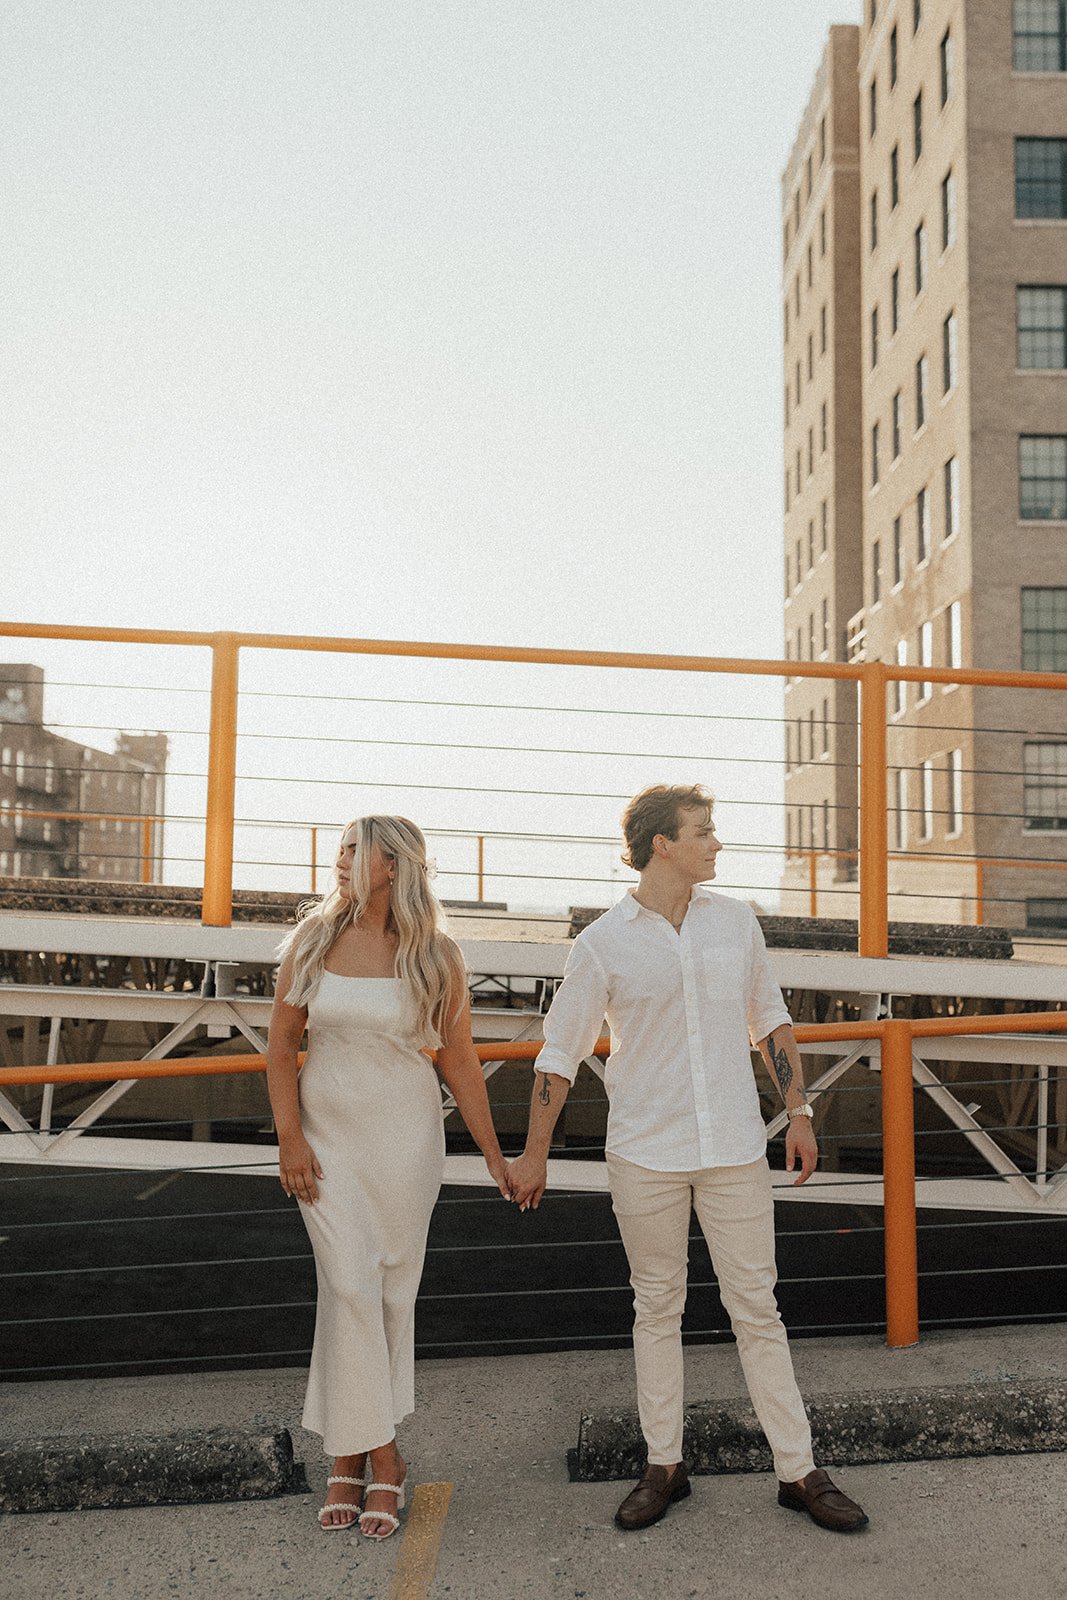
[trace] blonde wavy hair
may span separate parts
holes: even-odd
[[[342,838],[356,828],[349,896],[342,893],[338,884],[317,902],[310,902],[300,908],[300,921],[278,949],[279,959],[292,959],[292,977],[286,1004],[305,1007],[319,986],[327,953],[343,929],[360,919],[370,899],[371,863],[375,844],[393,870],[388,924],[399,938],[395,975],[405,984],[414,1012],[417,1035],[422,1046],[437,1047],[444,1043],[461,1006],[452,1006],[455,992],[466,988],[466,968],[460,949],[444,930],[440,905],[430,885],[425,837],[416,825],[404,817],[375,815],[355,819],[345,827]]]

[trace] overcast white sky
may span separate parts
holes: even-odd
[[[13,620],[282,631],[767,656],[781,654],[780,175],[831,22],[857,20],[856,0],[792,0],[761,8],[716,0],[239,0],[5,0],[0,10],[0,107],[4,201],[0,612]],[[771,716],[781,711],[781,681],[767,679],[736,702]],[[287,671],[319,684],[325,664],[287,658]],[[63,652],[4,650],[63,672]]]

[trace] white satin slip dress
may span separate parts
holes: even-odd
[[[430,1219],[442,1182],[445,1147],[441,1097],[436,1071],[417,1045],[411,1025],[410,1004],[400,980],[393,978],[350,978],[326,971],[308,1007],[309,1049],[298,1081],[302,1129],[323,1170],[315,1205],[300,1204],[316,1261],[317,1313],[302,1426],[320,1435],[327,1456],[358,1454],[391,1441],[397,1424],[414,1410],[414,1313]]]

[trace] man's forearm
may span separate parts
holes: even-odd
[[[792,1027],[783,1023],[759,1043],[759,1047],[787,1108],[802,1104],[806,1098],[802,1063]]]
[[[527,1152],[546,1159],[548,1154],[554,1129],[567,1097],[570,1086],[568,1080],[555,1074],[538,1072],[535,1067],[529,1124],[525,1148]]]

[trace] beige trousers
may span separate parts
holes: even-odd
[[[730,1318],[753,1408],[771,1446],[777,1478],[794,1483],[813,1470],[810,1427],[795,1380],[787,1339],[774,1296],[776,1278],[772,1189],[767,1161],[686,1172],[660,1172],[637,1166],[608,1153],[606,1158],[614,1210],[629,1262],[635,1314],[633,1334],[640,1418],[650,1463],[672,1465],[682,1459],[683,1399],[682,1315],[686,1298],[690,1215],[694,1207],[709,1248],[723,1304]]]

